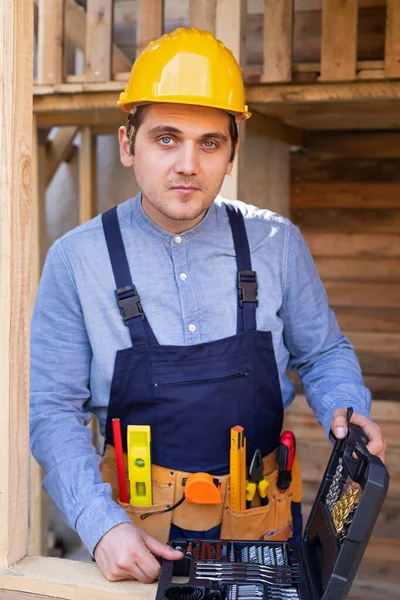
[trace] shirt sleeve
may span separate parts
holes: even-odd
[[[298,228],[290,223],[288,238],[283,300],[280,315],[283,321],[283,330],[284,342],[290,354],[288,370],[297,369],[302,383],[307,401],[328,436],[333,412],[336,408],[352,406],[355,411],[368,417],[371,405],[371,393],[364,385],[360,365],[350,341],[341,333],[334,313],[329,306],[326,293],[309,250]]]
[[[92,353],[78,296],[71,272],[57,242],[48,253],[37,295],[31,327],[31,375],[30,442],[33,455],[45,472],[43,487],[49,494],[69,526],[75,529],[91,553],[102,536],[117,524],[130,521],[124,510],[112,500],[110,485],[103,483],[99,469],[101,459],[91,442],[91,431],[87,426],[91,418],[85,407],[90,395],[90,366]]]

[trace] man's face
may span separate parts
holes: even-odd
[[[231,172],[233,165],[229,160],[231,153],[231,140],[229,132],[229,116],[220,109],[174,104],[152,104],[145,112],[144,119],[137,132],[133,157],[129,152],[129,145],[125,127],[119,129],[120,153],[121,161],[124,166],[132,166],[138,186],[142,192],[142,204],[145,211],[150,218],[163,228],[175,233],[187,230],[199,222],[220,191],[225,175]]]

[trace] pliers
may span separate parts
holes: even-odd
[[[267,489],[270,482],[264,478],[263,469],[263,461],[260,449],[256,449],[253,455],[248,471],[248,478],[246,482],[246,509],[250,508],[256,492],[257,491],[259,496],[261,505],[266,506],[269,502],[267,494]]]

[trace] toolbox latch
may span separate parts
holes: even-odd
[[[133,318],[141,316],[144,320],[144,315],[139,296],[134,285],[128,285],[114,291],[116,297],[118,306],[126,326],[129,326],[128,321]]]
[[[257,276],[255,271],[243,270],[238,272],[238,289],[239,303],[242,308],[244,302],[255,302],[257,307],[258,305],[257,293],[258,287]]]

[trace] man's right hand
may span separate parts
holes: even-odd
[[[110,581],[116,581],[130,579],[138,580],[144,583],[150,583],[159,578],[160,564],[155,557],[159,556],[171,560],[178,560],[184,557],[182,553],[173,549],[169,546],[161,543],[142,531],[134,525],[129,523],[121,523],[108,531],[100,540],[94,549],[94,556],[101,573]]]

